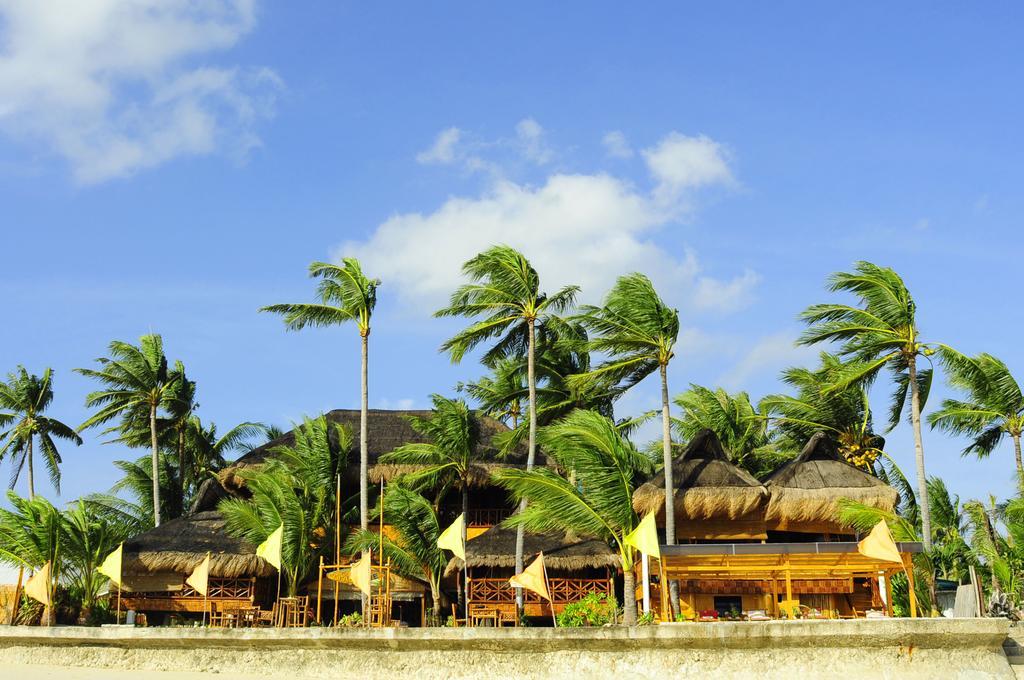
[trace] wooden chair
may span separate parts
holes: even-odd
[[[221,604],[211,601],[209,604],[209,623],[210,627],[227,628],[237,627],[239,618],[236,610],[227,609]]]
[[[470,604],[467,614],[468,625],[472,627],[477,627],[488,621],[495,627],[498,625],[498,611],[495,607],[485,604]]]
[[[504,608],[497,611],[497,619],[496,623],[498,627],[505,627],[506,624],[510,624],[513,627],[519,627],[519,619],[516,610]]]
[[[451,605],[452,615],[453,627],[467,627],[467,618],[459,618],[457,612],[457,607],[456,603]]]

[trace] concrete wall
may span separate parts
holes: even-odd
[[[638,628],[564,629],[330,629],[248,630],[0,627],[0,668],[30,664],[129,669],[210,671],[238,678],[244,673],[291,678],[345,678],[403,680],[414,678],[674,678],[686,676],[717,678],[918,678],[1014,678],[1001,647],[1010,624],[994,619],[801,621],[752,623],[674,624]]]

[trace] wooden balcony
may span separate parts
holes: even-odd
[[[613,581],[609,578],[549,578],[548,583],[549,591],[552,597],[552,603],[548,602],[532,591],[524,591],[524,608],[527,616],[551,616],[552,606],[556,614],[561,612],[566,605],[579,600],[592,592],[613,594]],[[515,591],[506,578],[470,578],[468,585],[468,601],[470,605],[487,605],[495,609],[515,611]]]
[[[467,517],[467,527],[482,527],[489,528],[497,525],[512,515],[515,511],[514,509],[504,508],[480,508],[476,509],[469,509]]]
[[[185,612],[202,613],[207,603],[212,602],[229,607],[253,606],[256,596],[256,578],[249,578],[209,578],[208,597],[198,594],[189,584],[184,584],[180,590],[148,592],[122,592],[122,609],[133,609],[138,611]],[[110,593],[111,601],[118,595],[115,587]]]

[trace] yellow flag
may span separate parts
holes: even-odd
[[[465,527],[465,519],[464,514],[460,514],[451,525],[442,532],[437,541],[437,547],[450,550],[456,556],[465,562],[465,543],[463,538]]]
[[[208,593],[208,588],[210,565],[210,552],[206,557],[196,568],[186,580],[186,583],[191,586],[201,595],[206,596]]]
[[[119,587],[122,585],[122,565],[123,543],[121,543],[117,549],[108,555],[104,561],[96,570],[101,574],[108,577],[110,581]]]
[[[266,540],[257,547],[256,551],[256,555],[262,558],[270,564],[276,569],[280,571],[282,563],[282,545],[284,524],[283,523],[274,532],[270,534]]]
[[[644,517],[635,529],[624,538],[624,543],[635,548],[641,552],[660,559],[660,551],[654,512],[650,512]]]
[[[24,594],[40,602],[45,606],[50,606],[51,574],[51,564],[49,561],[28,580],[24,588]]]
[[[371,568],[372,562],[371,554],[367,551],[362,558],[350,567],[350,580],[358,589],[368,596],[372,595],[371,580],[371,576],[372,572]]]
[[[878,523],[866,537],[858,543],[858,552],[866,556],[881,560],[902,563],[903,559],[893,539],[884,519]]]
[[[521,573],[510,578],[509,582],[511,585],[529,590],[538,594],[545,599],[551,600],[547,587],[545,568],[543,553],[541,552],[536,559]]]

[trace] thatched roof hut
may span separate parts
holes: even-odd
[[[817,432],[807,443],[799,456],[778,469],[764,481],[770,495],[766,517],[768,527],[774,530],[810,533],[853,533],[838,522],[838,501],[845,498],[886,511],[892,511],[898,499],[897,491],[876,477],[853,466],[841,459],[836,446],[825,433]]]
[[[592,539],[581,539],[560,534],[538,534],[526,532],[524,539],[524,556],[527,564],[540,552],[544,552],[545,564],[549,570],[579,571],[589,569],[622,567],[619,555],[603,542]],[[466,561],[469,568],[515,568],[515,556],[516,529],[497,526],[466,542]],[[457,557],[450,559],[445,574],[450,575],[463,568],[463,561]]]
[[[705,429],[696,434],[681,454],[673,461],[672,476],[675,489],[676,538],[708,539],[765,538],[763,514],[768,498],[766,488],[749,473],[731,463],[728,455],[713,430]],[[634,509],[641,514],[659,512],[659,524],[664,525],[665,476],[663,471],[635,491],[633,499]]]
[[[416,466],[382,465],[377,462],[380,457],[405,444],[428,442],[425,438],[413,429],[408,420],[410,416],[429,417],[433,412],[429,410],[390,410],[370,409],[368,413],[369,476],[372,483],[379,483],[381,479],[389,482],[400,474],[416,471]],[[197,511],[214,509],[222,498],[236,493],[245,485],[236,473],[240,469],[259,465],[274,455],[274,449],[294,444],[293,430],[280,437],[249,452],[219,473],[218,480],[209,480],[198,493],[192,509]],[[525,466],[527,452],[524,446],[520,446],[508,456],[499,459],[498,451],[492,442],[495,435],[508,431],[508,427],[492,417],[477,413],[476,422],[479,429],[480,457],[492,461],[476,466],[471,477],[471,484],[480,487],[489,486],[492,472],[503,467]],[[352,450],[349,455],[350,483],[358,483],[360,411],[340,409],[325,413],[328,422],[345,425],[352,433]],[[537,464],[544,465],[543,456],[537,455]],[[332,446],[338,445],[332,432]]]
[[[211,553],[211,576],[231,578],[272,575],[274,568],[255,555],[255,546],[243,540],[232,537],[227,533],[224,520],[218,512],[210,510],[170,520],[129,540],[124,543],[123,567],[129,587],[133,580],[144,581],[147,574],[169,573],[188,575]]]

